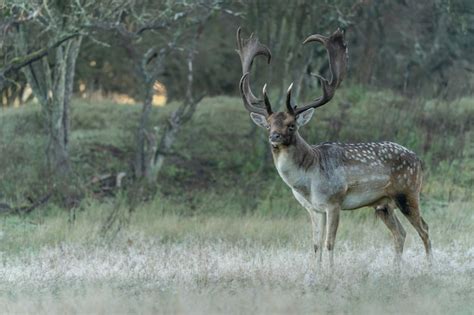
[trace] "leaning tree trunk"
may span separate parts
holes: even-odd
[[[150,124],[149,120],[152,109],[153,98],[154,94],[154,84],[158,77],[163,72],[163,67],[164,59],[169,51],[167,47],[158,51],[152,48],[147,51],[143,56],[139,67],[137,67],[143,80],[143,84],[145,91],[145,95],[137,133],[137,144],[134,165],[134,170],[136,178],[148,178],[150,154],[151,150],[150,146],[157,141],[154,138],[154,132],[150,130],[149,126]]]
[[[197,105],[203,97],[194,98],[192,89],[193,87],[193,64],[196,51],[196,43],[203,30],[202,26],[205,22],[201,22],[191,43],[187,58],[187,85],[185,99],[181,105],[172,113],[164,127],[160,128],[150,126],[149,118],[152,108],[152,100],[154,92],[153,87],[154,83],[163,71],[165,58],[170,51],[174,49],[175,43],[173,42],[166,47],[159,50],[155,48],[150,49],[143,55],[139,69],[146,89],[144,102],[137,133],[137,148],[134,166],[135,176],[139,178],[145,178],[148,184],[152,185],[156,183],[158,179],[158,175],[162,167],[166,156],[170,154],[170,150],[182,125],[189,121],[194,113]],[[210,14],[202,20],[207,20]]]
[[[143,164],[142,176],[146,179],[149,184],[154,184],[157,182],[159,173],[162,168],[165,159],[171,152],[171,148],[176,139],[178,133],[182,125],[191,119],[195,111],[198,104],[204,96],[201,96],[195,99],[192,92],[193,82],[193,64],[195,53],[195,42],[188,54],[187,62],[188,70],[186,96],[183,102],[170,116],[162,130],[156,127],[153,131],[145,129],[148,124],[148,116],[151,109],[151,100],[153,93],[153,85],[149,86],[146,97],[142,113],[142,118],[140,122],[139,135],[138,140],[143,142],[139,148],[139,156],[144,159],[139,162]]]
[[[187,83],[185,99],[181,105],[172,113],[162,133],[160,141],[153,147],[151,151],[153,155],[149,161],[149,170],[147,174],[148,183],[154,183],[157,181],[158,175],[163,165],[166,156],[171,154],[171,148],[182,125],[189,121],[192,117],[198,105],[204,96],[203,94],[196,98],[193,96],[194,71],[193,67],[195,54],[196,54],[196,43],[202,31],[196,33],[188,53],[187,60]]]

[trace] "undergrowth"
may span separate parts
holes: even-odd
[[[300,210],[275,170],[269,157],[265,131],[254,128],[239,98],[215,97],[206,99],[200,104],[191,122],[183,127],[173,148],[173,153],[168,156],[158,181],[158,198],[175,204],[176,211],[186,215],[206,213],[275,214],[295,215]],[[410,100],[389,92],[372,92],[358,86],[352,86],[341,90],[331,105],[319,108],[311,123],[304,127],[300,133],[311,143],[330,141],[355,142],[388,140],[397,142],[416,152],[424,162],[425,175],[422,199],[426,201],[471,201],[474,181],[474,148],[472,139],[474,120],[474,98],[465,98],[450,102],[430,100]],[[135,132],[141,106],[116,105],[110,102],[92,103],[77,99],[73,104],[70,149],[75,185],[80,188],[81,199],[107,202],[132,186],[133,176],[130,166],[134,156]],[[44,196],[55,184],[48,181],[44,158],[46,144],[38,104],[28,104],[20,108],[1,109],[0,118],[0,202],[20,206]],[[126,173],[123,188],[104,193],[94,180],[101,175]],[[172,103],[162,108],[153,108],[150,120],[158,127],[179,104]]]

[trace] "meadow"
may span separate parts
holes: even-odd
[[[472,239],[474,220],[472,215],[464,215],[472,210],[472,205],[458,203],[437,209],[428,208],[426,219],[430,224],[434,251],[434,264],[430,267],[426,262],[421,242],[415,231],[402,219],[408,233],[403,263],[399,272],[392,265],[393,254],[391,237],[383,224],[374,218],[361,219],[352,213],[343,213],[336,250],[336,264],[334,274],[330,273],[327,266],[318,266],[311,248],[309,220],[303,215],[290,218],[272,218],[253,215],[243,216],[201,216],[189,217],[156,213],[151,206],[138,212],[125,230],[112,240],[100,236],[100,226],[111,206],[93,205],[80,216],[74,226],[70,226],[66,214],[39,224],[29,221],[15,222],[12,218],[2,221],[0,280],[0,305],[5,313],[103,313],[194,313],[198,314],[221,313],[349,313],[470,314],[473,308],[474,282],[474,245]],[[448,210],[456,215],[447,215]]]
[[[312,142],[393,140],[413,149],[425,162],[425,181],[422,198],[422,212],[429,225],[434,252],[433,266],[426,264],[421,240],[402,215],[398,215],[408,234],[401,269],[393,267],[393,246],[390,233],[369,208],[343,213],[335,249],[336,266],[333,274],[324,266],[318,266],[312,250],[309,218],[278,177],[266,155],[263,132],[254,129],[239,99],[227,97],[207,98],[199,107],[194,118],[182,131],[161,175],[156,193],[149,199],[130,205],[131,178],[125,177],[125,186],[104,194],[90,179],[105,173],[129,172],[128,164],[133,155],[133,138],[140,108],[104,102],[97,104],[82,100],[74,102],[71,143],[75,179],[82,201],[74,210],[63,210],[60,200],[52,200],[28,214],[1,213],[0,220],[0,310],[4,313],[198,313],[356,313],[371,314],[390,313],[471,314],[474,307],[474,205],[472,197],[474,178],[474,150],[471,127],[474,120],[474,99],[465,98],[451,102],[406,99],[388,92],[371,92],[355,86],[343,89],[334,104],[317,113],[303,135]],[[21,206],[45,194],[51,186],[44,179],[42,153],[44,142],[38,105],[30,104],[19,109],[3,109],[0,113],[0,203]],[[162,123],[176,104],[154,109],[153,120]]]

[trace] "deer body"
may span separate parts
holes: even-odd
[[[386,202],[388,198],[394,199],[398,194],[405,194],[407,189],[419,189],[421,185],[421,165],[414,153],[401,146],[391,142],[354,144],[326,143],[315,146],[310,146],[301,139],[302,144],[283,149],[273,148],[272,152],[275,166],[284,182],[297,194],[313,207],[315,211],[323,212],[327,205],[333,203],[338,203],[342,210],[351,210]],[[408,171],[410,177],[404,175]],[[358,147],[363,149],[356,151]]]
[[[428,225],[421,216],[419,206],[419,197],[422,180],[422,171],[421,162],[414,153],[400,145],[390,142],[344,144],[340,143],[324,143],[317,145],[310,145],[299,134],[298,129],[310,121],[315,109],[329,102],[342,81],[345,73],[347,54],[342,32],[338,30],[329,37],[318,35],[311,35],[304,42],[318,41],[327,48],[332,76],[331,82],[319,76],[323,91],[323,95],[312,102],[301,107],[293,106],[291,102],[292,84],[288,89],[286,102],[287,112],[273,112],[266,91],[266,84],[263,89],[264,100],[257,99],[250,89],[249,73],[254,57],[258,55],[266,56],[270,61],[271,55],[267,47],[261,44],[252,35],[246,42],[240,38],[240,28],[237,33],[238,47],[242,63],[243,75],[239,84],[244,104],[256,124],[268,130],[274,163],[277,170],[283,181],[291,188],[296,199],[309,212],[313,228],[314,251],[319,254],[319,262],[322,258],[322,250],[324,243],[329,254],[330,265],[333,266],[333,251],[341,210],[351,210],[369,206],[375,208],[376,213],[390,230],[394,239],[396,263],[401,259],[406,233],[394,212],[397,207],[415,228],[423,241],[427,257],[431,256],[431,244],[428,234]]]

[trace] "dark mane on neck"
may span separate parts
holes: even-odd
[[[322,174],[326,176],[331,176],[335,169],[344,164],[344,152],[343,148],[336,143],[322,143],[322,144],[311,146],[312,150],[316,153],[313,155],[318,156],[319,163],[319,167]]]
[[[316,164],[318,164],[319,158],[318,152],[314,150],[312,146],[310,145],[297,133],[295,136],[294,149],[294,154],[293,159],[294,157],[295,164],[306,171]]]

